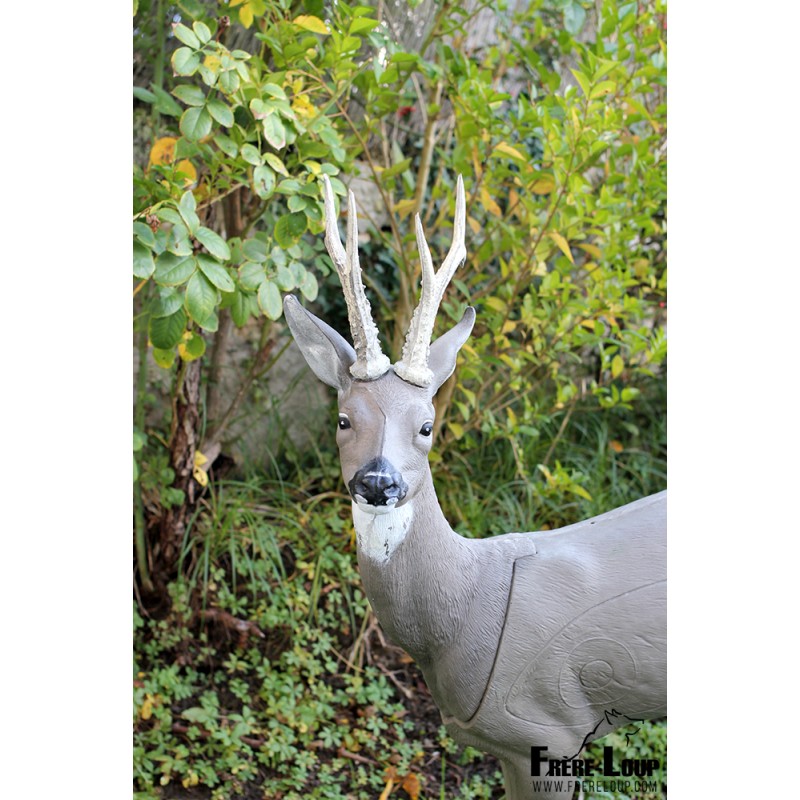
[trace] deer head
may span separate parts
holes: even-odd
[[[467,308],[461,321],[431,344],[436,313],[446,288],[457,266],[465,259],[465,204],[463,182],[458,178],[453,243],[440,269],[436,273],[418,215],[416,219],[416,234],[422,269],[422,293],[406,337],[402,359],[393,366],[382,352],[361,278],[357,247],[357,215],[354,195],[349,192],[346,249],[339,238],[332,190],[327,176],[323,176],[326,226],[325,243],[341,280],[348,311],[353,347],[338,332],[306,310],[291,296],[285,297],[284,306],[289,329],[315,376],[338,391],[339,416],[337,438],[344,481],[358,508],[373,514],[385,513],[412,500],[428,471],[427,456],[430,450],[434,418],[433,396],[455,369],[457,353],[470,334],[475,318],[474,308]]]

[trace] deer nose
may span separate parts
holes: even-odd
[[[361,502],[374,506],[393,506],[405,497],[408,487],[401,475],[385,458],[379,457],[371,461],[356,472],[348,485],[351,495],[356,501]]]

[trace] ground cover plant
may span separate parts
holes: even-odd
[[[434,475],[446,515],[464,536],[557,527],[628,502],[666,486],[666,371],[665,10],[662,2],[584,4],[573,0],[462,7],[448,2],[384,6],[235,0],[231,3],[140,0],[134,14],[136,152],[133,225],[134,333],[137,361],[134,419],[134,790],[139,797],[502,797],[495,761],[449,741],[418,672],[405,654],[384,639],[359,586],[349,511],[335,460],[335,409],[321,410],[309,440],[280,435],[261,464],[232,456],[251,424],[287,390],[276,375],[289,339],[281,319],[281,294],[294,291],[332,324],[346,330],[339,288],[323,246],[319,175],[328,174],[340,198],[351,175],[361,174],[364,212],[361,258],[370,299],[389,354],[396,357],[419,284],[411,219],[420,211],[434,254],[449,244],[454,178],[462,173],[468,196],[468,256],[443,304],[442,317],[458,318],[468,302],[478,308],[478,321],[455,374],[438,397]],[[620,758],[632,746],[664,761],[665,727],[647,724],[634,738],[611,734]],[[274,416],[273,428],[289,429],[292,405]]]

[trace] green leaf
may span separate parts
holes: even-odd
[[[580,86],[585,96],[588,97],[590,93],[590,87],[591,85],[588,77],[584,73],[580,71],[575,69],[571,69],[572,74],[574,75]]]
[[[231,158],[235,158],[237,156],[238,150],[236,143],[230,138],[222,134],[215,135],[213,140],[222,152]]]
[[[173,24],[172,29],[175,37],[184,44],[191,48],[198,49],[202,45],[196,34],[189,28],[182,24],[178,23],[179,24]]]
[[[182,196],[178,205],[178,210],[191,235],[195,235],[199,225],[199,218],[196,213],[196,201],[191,191],[186,191]]]
[[[292,213],[280,217],[276,223],[274,231],[274,239],[281,247],[286,248],[290,247],[298,241],[305,231],[307,226],[307,217],[302,213]]]
[[[176,50],[172,55],[171,62],[174,72],[179,75],[185,76],[189,76],[194,74],[201,63],[201,55],[187,47],[183,47]]]
[[[262,199],[268,199],[274,191],[276,182],[275,175],[271,168],[265,165],[259,165],[254,169],[253,174],[254,190],[257,196]]]
[[[187,318],[185,311],[181,308],[170,316],[161,318],[151,317],[149,321],[149,339],[156,348],[167,350],[176,346],[181,339],[186,326]]]
[[[171,368],[175,361],[176,353],[174,349],[175,348],[165,349],[158,348],[154,346],[152,350],[153,357],[157,365],[162,368],[167,369]]]
[[[230,313],[235,325],[240,328],[246,324],[250,317],[250,305],[247,297],[241,292],[237,290],[234,295],[233,301],[230,307]]]
[[[611,366],[611,372],[612,378],[616,378],[623,372],[624,368],[624,361],[622,357],[618,354],[612,359]]]
[[[198,107],[203,106],[206,102],[206,94],[197,86],[183,84],[175,87],[172,91],[172,94],[188,106],[194,106]]]
[[[159,318],[170,316],[176,312],[183,304],[183,295],[173,287],[159,287],[158,295],[154,298],[149,307],[149,312],[152,317]]]
[[[149,104],[153,104],[156,100],[156,95],[143,87],[135,86],[133,88],[133,94],[136,99]]]
[[[245,262],[239,269],[239,282],[244,289],[253,290],[258,289],[265,279],[266,275],[264,267],[257,263]]]
[[[197,141],[205,137],[210,133],[212,125],[212,118],[206,108],[190,107],[182,114],[179,126],[182,134],[191,141]]]
[[[169,252],[163,252],[156,260],[155,280],[159,285],[168,286],[176,286],[181,285],[187,281],[195,271],[197,266],[195,259],[191,257],[179,256]]]
[[[259,167],[262,163],[261,154],[257,148],[251,144],[247,143],[241,146],[241,156],[246,162]]]
[[[280,318],[282,311],[282,302],[278,286],[267,278],[260,286],[258,292],[258,303],[263,313],[270,319],[275,320]]]
[[[313,273],[307,271],[299,287],[302,294],[310,303],[317,299],[318,292],[318,283],[316,278]]]
[[[584,25],[586,18],[586,12],[580,3],[575,0],[563,11],[564,26],[569,33],[576,37],[580,33]]]
[[[616,81],[606,80],[608,81],[602,81],[596,84],[592,89],[589,95],[590,99],[596,99],[602,96],[616,91]]]
[[[154,105],[154,109],[163,115],[175,117],[179,117],[183,110],[171,95],[163,89],[151,82],[150,87],[157,101]]]
[[[218,299],[217,290],[210,282],[201,271],[196,271],[189,281],[186,288],[185,301],[186,309],[193,320],[199,324],[203,323],[213,312],[217,304]]]
[[[356,34],[372,30],[380,24],[378,20],[362,17],[357,17],[352,19],[349,28],[349,34]]]
[[[280,290],[286,292],[292,291],[295,287],[294,277],[290,269],[286,266],[280,265],[276,271],[276,281]]]
[[[265,83],[261,88],[264,93],[274,98],[285,101],[288,100],[284,90],[278,85],[273,83]]]
[[[155,263],[153,259],[152,251],[137,241],[133,241],[133,274],[136,278],[143,279],[149,278],[155,272]]]
[[[233,292],[236,286],[227,271],[219,262],[203,254],[198,254],[197,259],[198,267],[209,281],[219,290],[225,292]]]
[[[155,236],[150,226],[140,221],[133,221],[133,232],[140,242],[151,249],[155,247]]]
[[[282,160],[276,155],[272,153],[264,153],[264,161],[276,172],[286,177],[290,176]]]
[[[210,41],[212,33],[206,24],[200,21],[195,21],[192,26],[195,34],[202,44],[206,44]]]
[[[195,235],[198,241],[214,256],[221,260],[225,261],[230,259],[230,250],[226,242],[215,232],[205,227],[200,226]]]
[[[226,70],[221,73],[219,77],[219,85],[221,90],[230,96],[238,90],[240,83],[239,77],[235,70]]]
[[[231,127],[234,122],[234,118],[233,113],[229,107],[222,101],[218,99],[213,99],[208,101],[206,108],[213,118],[222,125],[226,127]]]
[[[246,258],[250,261],[261,263],[265,262],[267,259],[266,245],[262,240],[256,238],[245,240],[242,244],[242,251]]]
[[[283,124],[277,114],[273,114],[263,119],[262,123],[266,140],[275,150],[282,150],[286,145],[286,132]]]

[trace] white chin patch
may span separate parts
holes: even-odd
[[[351,504],[359,551],[372,560],[381,563],[388,561],[394,551],[408,533],[413,517],[413,508],[410,502],[396,508],[396,502],[386,506],[373,506],[363,502],[363,498],[356,496],[356,502]]]

